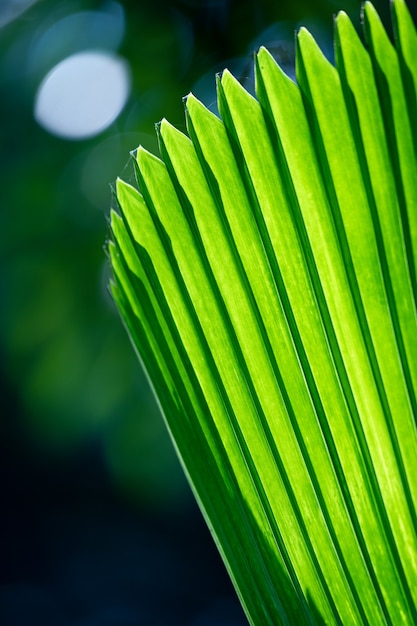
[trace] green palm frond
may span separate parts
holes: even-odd
[[[120,212],[112,212],[109,250],[113,269],[112,293],[157,396],[181,462],[251,623],[257,626],[284,624],[417,624],[417,317],[416,313],[417,221],[417,34],[403,0],[393,0],[396,47],[392,45],[371,3],[364,4],[365,49],[347,16],[340,12],[335,21],[336,68],[329,63],[305,28],[296,36],[297,84],[287,78],[264,47],[256,55],[256,100],[226,70],[218,80],[219,120],[191,94],[186,101],[188,137],[163,120],[158,127],[161,160],[140,147],[135,159],[139,191],[118,179],[116,189]]]

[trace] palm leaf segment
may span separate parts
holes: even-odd
[[[309,33],[302,28],[297,37],[297,85],[286,76],[263,47],[256,57],[257,101],[226,70],[218,81],[219,120],[191,95],[185,100],[189,138],[163,120],[158,129],[162,161],[140,147],[135,157],[140,192],[118,179],[116,190],[121,213],[112,212],[110,253],[114,274],[111,290],[158,398],[180,458],[251,623],[258,626],[284,624],[417,624],[417,448],[416,425],[417,354],[416,281],[417,251],[417,35],[403,0],[394,0],[395,49],[371,4],[364,5],[366,50],[345,13],[338,14],[335,33],[336,69],[326,60]]]

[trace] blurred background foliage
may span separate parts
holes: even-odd
[[[0,616],[1,624],[245,624],[189,492],[158,409],[107,291],[109,269],[105,253],[108,211],[112,203],[111,185],[118,175],[133,182],[129,152],[141,144],[151,151],[158,151],[153,125],[163,117],[185,130],[182,97],[192,90],[211,110],[216,111],[214,74],[226,66],[252,90],[252,52],[261,44],[268,46],[291,75],[294,64],[294,32],[301,23],[309,27],[328,56],[332,57],[332,14],[343,8],[359,26],[360,0],[49,0],[0,0],[0,131],[1,135],[0,236],[0,357],[2,403],[0,433],[3,505]],[[113,63],[97,82],[93,73],[82,79],[86,61],[80,53],[91,53]],[[78,65],[47,91],[45,83],[70,59],[78,59]],[[110,607],[101,598],[117,587],[116,580],[131,590],[127,599],[119,594]],[[386,25],[390,24],[388,0],[374,3]],[[60,581],[60,596],[50,594],[52,579]],[[170,619],[159,613],[167,598]],[[31,616],[30,622],[21,604],[22,598]],[[153,606],[151,619],[145,606]]]

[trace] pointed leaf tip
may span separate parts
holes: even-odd
[[[259,65],[260,64],[270,61],[271,59],[275,62],[275,61],[272,56],[268,49],[264,46],[261,46],[255,56],[255,64]]]
[[[336,43],[339,36],[343,34],[344,37],[349,37],[353,45],[360,45],[360,39],[358,34],[351,20],[345,11],[340,11],[337,15],[335,21],[335,33]]]
[[[322,56],[323,54],[316,41],[313,36],[307,28],[301,27],[296,34],[296,44],[297,52],[301,53],[306,55],[306,59],[308,59],[310,54],[316,54],[316,56],[318,51]]]
[[[337,13],[336,18],[335,17],[336,22],[345,21],[347,20],[350,24],[351,21],[349,17],[345,11],[342,10]]]
[[[301,26],[297,32],[296,34],[297,38],[302,40],[303,39],[305,38],[310,40],[314,38],[313,37],[309,30],[306,27],[302,26]]]
[[[234,78],[229,69],[226,68],[222,71],[221,76],[221,77],[222,82],[225,78],[226,80],[229,79],[224,77],[230,77]]]
[[[188,109],[193,106],[194,106],[194,104],[203,106],[200,100],[191,92],[187,95],[186,104],[186,108]]]
[[[165,142],[167,138],[172,137],[175,141],[175,137],[185,139],[190,141],[187,135],[186,135],[169,122],[165,117],[161,122],[160,129],[160,136]],[[193,97],[191,93],[189,97]]]
[[[223,87],[225,87],[228,85],[239,85],[241,88],[241,84],[239,82],[235,77],[230,71],[226,69],[223,73],[222,75],[221,82]]]
[[[208,109],[199,99],[192,95],[187,103],[187,111],[191,119],[195,119],[197,115],[207,120],[214,120],[218,121],[219,120],[218,116]]]
[[[183,96],[182,98],[182,102],[185,107],[187,103],[189,97],[192,96],[192,92],[189,92],[189,93]]]
[[[146,163],[151,161],[155,162],[162,163],[161,159],[146,149],[141,145],[137,148],[136,160],[140,168],[142,166]],[[164,121],[163,119],[160,124],[163,125]]]
[[[117,177],[116,182],[116,193],[118,197],[119,195],[119,191],[127,184],[119,177]],[[113,208],[112,210],[111,208],[111,215],[114,211]]]
[[[113,219],[116,219],[116,217],[119,217],[116,211],[112,208],[110,211],[110,220],[112,223]]]

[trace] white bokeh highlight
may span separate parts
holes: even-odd
[[[36,96],[34,115],[38,123],[52,134],[69,139],[82,139],[94,136],[106,129],[119,115],[127,101],[130,91],[130,73],[128,65],[125,60],[111,53],[100,51],[87,51],[72,55],[57,65],[49,72],[40,85]]]

